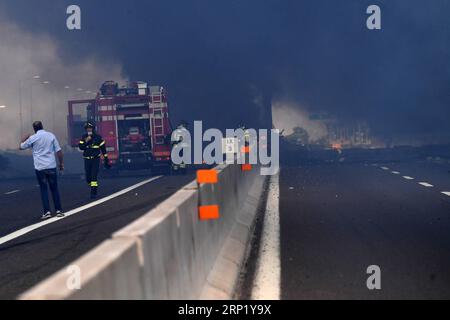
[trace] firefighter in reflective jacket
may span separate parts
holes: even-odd
[[[88,121],[85,125],[86,132],[81,139],[79,143],[79,149],[83,151],[83,155],[85,164],[85,168],[86,180],[91,189],[91,199],[95,199],[97,197],[98,187],[98,175],[101,157],[103,154],[104,162],[104,166],[107,170],[111,168],[108,157],[106,149],[106,144],[102,137],[95,132],[95,125]]]
[[[243,125],[241,125],[238,129],[242,130],[243,131],[243,135],[242,139],[239,139],[239,142],[241,146],[249,146],[250,144],[251,135],[249,130]]]
[[[189,148],[191,146],[185,141],[183,141],[183,137],[188,135],[190,133],[187,129],[187,125],[185,122],[181,122],[178,126],[176,130],[172,133],[172,148],[182,148],[180,152],[180,156],[183,157],[185,148]],[[183,162],[179,164],[172,163],[172,168],[173,172],[179,172],[183,174],[187,174],[187,168],[186,164]]]
[[[240,154],[239,152],[239,157],[243,157],[241,159],[242,163],[249,164],[250,162],[249,156],[249,152],[245,152],[243,151],[249,150],[250,147],[254,148],[254,144],[252,147],[250,144],[251,140],[251,136],[250,132],[246,127],[245,125],[240,125],[242,126],[239,126],[238,130],[242,130],[243,134],[242,136],[238,137],[238,144],[241,149]]]

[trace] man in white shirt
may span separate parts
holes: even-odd
[[[40,187],[42,204],[44,209],[44,213],[41,219],[44,220],[51,218],[52,214],[50,208],[48,191],[48,187],[50,188],[57,217],[64,217],[62,209],[57,180],[57,165],[55,155],[57,156],[59,164],[59,170],[62,171],[64,170],[63,154],[58,141],[53,134],[44,130],[42,123],[43,122],[37,121],[33,123],[34,135],[29,135],[22,140],[20,146],[20,150],[33,149],[33,157],[36,176]]]

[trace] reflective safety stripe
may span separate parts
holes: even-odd
[[[197,173],[197,182],[200,184],[206,184],[204,183],[211,184],[217,184],[218,182],[218,174],[217,170],[213,169],[209,170],[198,170]]]
[[[93,149],[99,149],[101,147],[99,146],[92,146]]]
[[[83,141],[78,142],[81,144],[82,144],[86,143]]]
[[[203,206],[199,207],[199,214],[200,220],[216,220],[220,218],[219,206],[217,205],[210,205],[208,206]]]
[[[102,141],[99,146],[101,147],[101,146],[105,145],[105,141]]]
[[[84,159],[89,160],[95,159],[100,157],[100,155],[97,156],[85,157],[84,158]]]
[[[242,149],[242,153],[250,153],[250,147],[248,146],[243,146]]]
[[[98,187],[98,182],[94,181],[93,182],[92,181],[90,185],[92,186],[90,187]]]
[[[106,158],[108,158],[108,154],[106,154],[102,155]]]

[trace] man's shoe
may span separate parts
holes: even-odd
[[[57,212],[56,210],[56,217],[60,218],[65,217],[65,215],[62,211],[58,210]]]
[[[48,213],[43,214],[41,218],[41,220],[46,220],[52,218],[51,212],[46,212]]]

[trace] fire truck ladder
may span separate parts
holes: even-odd
[[[164,108],[163,97],[162,93],[151,93],[151,101],[153,111],[152,114],[152,124],[153,130],[154,140],[156,144],[163,144],[165,135],[163,108]]]

